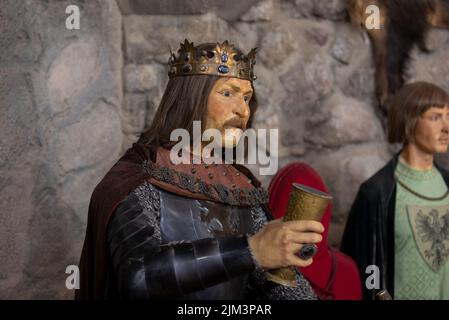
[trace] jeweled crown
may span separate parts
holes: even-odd
[[[184,43],[181,43],[176,55],[170,51],[170,57],[168,62],[169,68],[168,74],[170,78],[179,76],[198,75],[212,75],[228,77],[233,77],[252,81],[256,79],[254,72],[255,57],[257,48],[253,48],[246,56],[226,40],[222,43],[217,43],[214,48],[213,45],[202,45],[195,47],[193,43],[185,39]]]

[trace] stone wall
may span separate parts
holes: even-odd
[[[0,299],[23,298],[55,299],[72,298],[74,292],[65,289],[66,267],[71,264],[78,264],[87,220],[87,211],[90,195],[99,180],[117,159],[121,151],[123,138],[121,123],[123,89],[122,80],[123,61],[122,52],[121,14],[115,1],[10,1],[0,3],[0,190]],[[80,9],[80,30],[67,30],[65,26],[66,6],[76,3]]]
[[[292,161],[303,161],[313,166],[323,177],[335,199],[329,241],[336,247],[339,243],[347,212],[361,182],[381,167],[391,156],[395,149],[386,144],[382,124],[375,106],[373,68],[370,43],[362,31],[349,26],[343,0],[243,0],[236,2],[193,0],[189,1],[171,0],[19,1],[7,0],[0,3],[0,134],[0,244],[0,298],[71,298],[73,292],[65,289],[65,266],[78,262],[84,235],[90,194],[103,175],[150,123],[167,82],[166,67],[169,46],[176,48],[185,37],[197,43],[228,40],[246,51],[255,46],[259,47],[255,84],[260,106],[255,121],[256,128],[278,128],[280,132],[280,167]],[[428,40],[430,55],[415,51],[409,73],[410,80],[429,80],[449,89],[449,63],[446,58],[449,47],[449,32],[432,30]],[[76,3],[81,9],[81,30],[65,30],[65,7]],[[261,179],[267,187],[271,177],[262,175]]]

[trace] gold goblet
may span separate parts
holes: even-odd
[[[301,184],[293,183],[292,186],[292,190],[290,195],[286,212],[283,219],[283,222],[295,220],[308,220],[321,221],[322,218],[330,201],[333,200],[331,196],[323,192]],[[296,272],[295,267],[286,267],[268,271],[266,274],[267,279],[276,283],[291,287],[296,287]]]

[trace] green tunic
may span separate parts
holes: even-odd
[[[395,299],[449,299],[449,265],[447,257],[449,256],[449,241],[438,241],[434,239],[441,239],[442,229],[449,228],[449,225],[444,226],[445,220],[444,215],[449,213],[443,206],[449,205],[449,196],[439,200],[427,200],[415,195],[397,182],[397,187],[395,211]],[[446,193],[447,187],[439,171],[434,167],[429,170],[417,170],[413,169],[400,160],[394,174],[401,183],[418,194],[437,199]],[[431,214],[432,210],[438,210],[438,214]],[[426,251],[421,248],[427,246]],[[435,256],[441,257],[437,261]]]

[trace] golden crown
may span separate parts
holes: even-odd
[[[257,48],[253,48],[247,55],[243,54],[226,40],[222,44],[217,43],[213,49],[213,45],[209,46],[202,45],[195,47],[193,43],[185,39],[184,43],[181,43],[176,56],[170,49],[170,57],[168,62],[169,68],[168,74],[170,78],[179,76],[198,75],[214,75],[228,77],[233,77],[252,81],[256,79],[254,72],[255,57]],[[210,49],[202,49],[202,47],[207,47]]]

